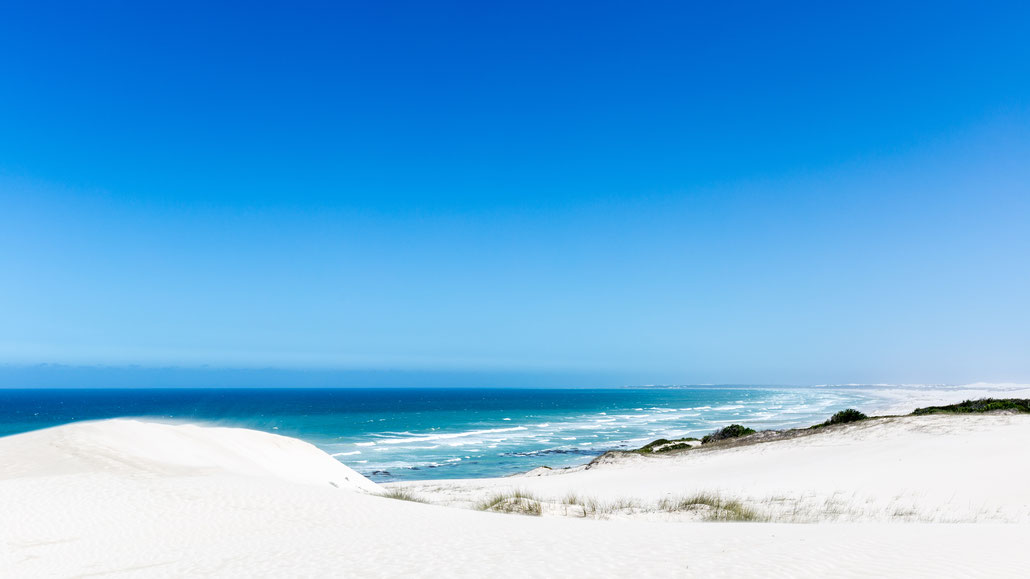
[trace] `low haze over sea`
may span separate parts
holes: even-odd
[[[698,436],[731,423],[742,423],[760,430],[813,425],[842,408],[876,406],[876,394],[857,388],[800,388],[741,386],[613,389],[219,389],[0,390],[0,436],[77,421],[117,417],[147,417],[251,428],[292,436],[311,442],[351,467],[377,481],[504,476],[541,466],[560,467],[583,464],[607,450],[635,448],[656,438]]]

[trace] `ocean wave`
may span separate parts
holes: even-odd
[[[379,444],[402,444],[414,442],[425,442],[441,440],[448,440],[466,437],[505,432],[525,431],[528,428],[521,426],[515,427],[491,429],[474,430],[455,433],[446,433],[398,438],[389,438],[378,441]]]
[[[547,449],[524,451],[499,453],[498,456],[507,457],[535,457],[553,455],[596,455],[600,452],[591,448],[551,448]]]
[[[394,472],[392,478],[434,478],[444,476],[495,476],[543,465],[555,468],[579,464],[607,450],[635,448],[659,438],[674,438],[706,434],[720,427],[735,423],[749,425],[757,429],[781,428],[810,423],[808,418],[854,402],[854,397],[838,397],[824,391],[817,396],[800,393],[767,393],[762,397],[728,400],[724,397],[712,397],[708,406],[692,400],[669,406],[616,407],[610,412],[541,412],[518,414],[503,410],[488,416],[479,416],[471,428],[396,429],[403,432],[377,432],[360,444],[372,447],[374,458],[365,468]],[[402,474],[425,469],[435,470],[446,466],[454,467],[450,474]],[[342,445],[333,450],[352,451],[355,447]]]

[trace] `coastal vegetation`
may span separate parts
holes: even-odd
[[[963,511],[950,508],[926,509],[903,494],[870,503],[868,499],[836,492],[829,496],[817,496],[782,494],[764,497],[725,497],[711,490],[702,490],[686,495],[670,494],[654,499],[621,496],[598,498],[571,492],[563,496],[534,495],[524,490],[503,489],[476,502],[471,498],[464,504],[481,511],[539,516],[555,516],[597,519],[640,518],[651,520],[761,522],[800,523],[858,521],[975,522],[1004,519],[1003,514],[989,505]],[[760,431],[738,424],[732,424],[708,435],[701,440],[691,437],[655,440],[633,451],[612,451],[599,457],[586,468],[636,454],[653,455],[678,452],[705,443],[706,448],[692,451],[705,453],[725,447],[739,447],[773,441],[832,434],[825,427],[863,422],[889,427],[906,419],[902,416],[869,416],[855,409],[846,409],[835,413],[823,422],[807,428]],[[950,405],[921,408],[907,415],[1013,412],[1030,413],[1030,399],[994,399],[986,398]],[[394,498],[424,502],[400,488],[386,496]],[[836,435],[846,436],[848,432],[834,428]]]
[[[408,490],[401,488],[392,488],[388,492],[381,494],[382,497],[396,500],[400,500],[414,502],[427,503],[429,502],[413,494]]]
[[[967,400],[956,404],[919,408],[912,412],[912,415],[951,414],[980,413],[999,411],[1012,411],[1020,413],[1030,413],[1030,399],[1004,399],[983,398],[976,400]]]
[[[566,496],[559,501],[564,510],[560,513],[565,516],[577,516],[585,518],[608,518],[614,515],[631,515],[662,513],[669,514],[685,514],[692,515],[706,521],[728,521],[743,522],[768,520],[766,516],[736,500],[724,498],[715,493],[702,492],[682,497],[664,497],[656,503],[644,503],[633,499],[623,498],[605,502],[589,497],[583,497],[573,493]]]
[[[493,512],[539,516],[543,513],[540,499],[529,493],[519,490],[494,494],[474,506],[476,510]]]
[[[849,423],[864,420],[869,418],[867,415],[855,409],[851,409],[849,408],[836,413],[823,423],[812,426],[811,428],[817,428],[839,424]]]
[[[958,414],[983,413],[1000,411],[1005,412],[1030,413],[1030,399],[1010,398],[1006,399],[982,398],[975,400],[967,400],[956,404],[918,408],[909,414],[913,416],[937,414]],[[632,451],[641,454],[655,454],[691,448],[689,441],[696,441],[696,438],[658,439]],[[890,418],[886,416],[871,417],[856,409],[850,408],[838,412],[822,423],[811,426],[808,430],[822,428],[828,426],[857,422],[866,420]],[[704,444],[737,438],[757,433],[754,429],[737,424],[732,424],[703,437],[700,442]],[[788,436],[797,435],[804,429],[782,431],[762,431],[765,433],[780,434]],[[768,437],[762,440],[771,440],[779,437]]]
[[[658,439],[639,448],[635,452],[645,454],[662,453],[676,450],[687,449],[693,446],[689,442],[696,442],[700,440],[693,437],[688,437],[673,440],[663,439]]]
[[[563,516],[575,515],[584,518],[604,518],[617,513],[635,513],[644,509],[643,505],[632,499],[621,499],[610,502],[603,502],[594,498],[582,497],[574,493],[570,493],[560,500]]]
[[[703,514],[704,521],[722,521],[745,522],[760,521],[767,520],[754,509],[743,505],[739,500],[725,499],[714,493],[702,492],[685,497],[674,499],[667,498],[660,501],[657,506],[660,511],[672,513],[698,511]]]
[[[756,433],[754,429],[737,424],[732,424],[705,436],[701,440],[701,444],[706,444],[719,441],[748,435]]]

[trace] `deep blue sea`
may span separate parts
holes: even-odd
[[[872,396],[864,392],[822,388],[706,387],[665,389],[201,389],[0,390],[0,437],[75,421],[120,417],[145,417],[251,428],[301,438],[318,446],[347,465],[377,481],[503,476],[541,466],[559,467],[583,464],[605,451],[638,447],[654,439],[701,435],[734,422],[761,429],[812,425],[845,408],[867,406]]]

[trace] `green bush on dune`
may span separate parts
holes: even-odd
[[[911,415],[922,415],[952,413],[981,413],[994,411],[1007,410],[1023,413],[1030,413],[1030,399],[1005,399],[983,398],[976,400],[967,400],[957,404],[920,408],[913,411]]]
[[[856,409],[847,409],[835,413],[831,418],[824,422],[821,426],[826,426],[854,422],[867,419],[869,417]]]
[[[638,449],[635,452],[646,454],[653,453],[661,453],[676,450],[685,449],[690,447],[689,441],[697,441],[697,438],[689,437],[674,440],[662,439],[658,439],[649,443]]]
[[[685,442],[668,445],[660,448],[654,451],[656,453],[663,453],[672,451],[689,449],[692,445]]]
[[[701,440],[702,444],[749,435],[755,433],[755,430],[738,424],[732,424],[703,437]]]
[[[1005,411],[1023,413],[1030,413],[1030,399],[1019,399],[1015,398],[1005,399],[983,398],[976,400],[969,400],[956,404],[918,408],[910,414],[913,415],[983,413],[997,411]],[[694,437],[673,440],[659,439],[631,452],[646,454],[654,454],[687,449],[691,446],[687,441],[697,441]],[[704,444],[756,434],[756,430],[737,424],[732,424],[701,438],[701,443]],[[820,429],[828,426],[851,423],[871,419],[867,415],[857,409],[849,408],[834,414],[824,422],[811,426],[806,430]],[[796,435],[806,429],[793,429],[773,434]],[[762,440],[771,440],[777,437],[764,437]]]

